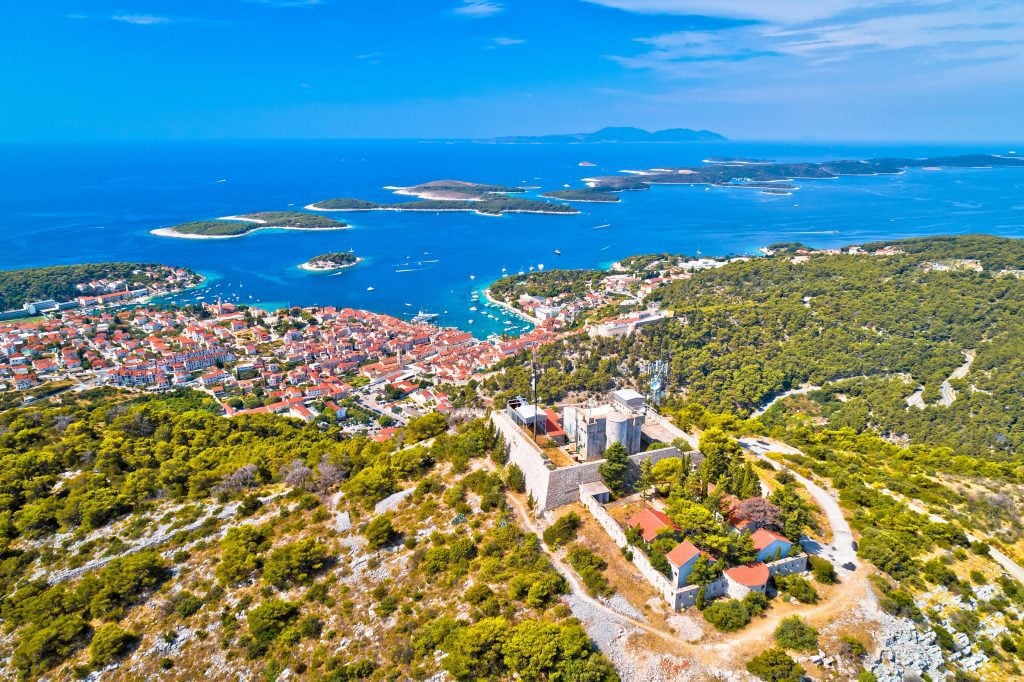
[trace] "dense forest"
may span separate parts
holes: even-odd
[[[425,679],[442,669],[458,680],[499,679],[612,681],[617,676],[558,598],[568,587],[540,550],[538,538],[520,531],[505,500],[504,448],[488,422],[473,421],[451,430],[440,414],[411,421],[394,441],[382,442],[344,435],[337,429],[266,414],[228,419],[210,413],[210,398],[187,392],[131,400],[118,394],[67,397],[67,403],[3,412],[0,419],[0,610],[8,635],[0,644],[0,667],[10,676],[70,678],[118,662],[111,679],[224,677],[229,673],[322,680]],[[408,492],[382,510],[374,506],[400,489]]]
[[[667,285],[653,295],[662,304],[677,311],[676,319],[651,326],[642,334],[622,339],[568,338],[542,354],[541,396],[553,400],[578,390],[602,391],[617,381],[629,383],[641,377],[645,362],[662,357],[670,361],[670,389],[687,399],[714,409],[747,415],[774,396],[807,383],[827,389],[810,397],[820,401],[820,413],[837,423],[954,448],[957,452],[1014,454],[1024,445],[1024,398],[1019,389],[1024,363],[1024,282],[1012,271],[1024,269],[1024,241],[982,236],[910,240],[865,246],[871,250],[887,245],[906,252],[898,255],[816,255],[798,258],[785,255],[728,264]],[[496,392],[523,392],[527,378],[516,361],[509,361],[507,374],[490,378],[487,387]],[[957,396],[949,405],[940,403],[941,384],[964,362],[967,350],[976,356],[965,377],[949,381]],[[906,400],[923,385],[922,408],[910,407]]]
[[[61,301],[73,299],[81,293],[75,288],[76,284],[105,278],[110,279],[124,279],[139,285],[149,284],[154,278],[144,271],[149,268],[163,268],[157,265],[120,262],[67,265],[0,271],[0,310],[17,308],[27,302],[50,299]]]
[[[545,297],[552,297],[561,294],[569,294],[573,296],[580,296],[585,294],[604,277],[605,273],[598,270],[575,270],[551,269],[527,274],[507,276],[491,284],[489,288],[491,295],[498,299],[512,304],[522,295],[529,295]]]
[[[574,189],[567,189],[555,190],[544,192],[541,196],[548,198],[552,198],[567,201],[612,203],[619,202],[620,198],[615,194],[605,190],[590,188],[578,188]]]

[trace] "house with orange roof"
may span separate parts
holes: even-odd
[[[791,541],[781,534],[764,528],[760,528],[754,532],[751,536],[757,555],[758,561],[772,561],[781,558],[787,557],[793,545]]]
[[[675,525],[667,515],[660,511],[647,507],[634,515],[626,522],[629,527],[638,529],[641,535],[646,542],[650,542],[654,540],[659,533],[667,529],[672,530],[679,530],[678,526]]]
[[[770,575],[769,567],[763,562],[759,561],[751,564],[738,566],[725,570],[723,574],[726,581],[726,592],[729,597],[735,599],[741,599],[753,591],[765,593]]]
[[[685,586],[688,577],[696,564],[699,557],[704,556],[709,562],[714,560],[711,556],[699,549],[688,540],[684,540],[665,555],[671,570],[673,585],[678,588]]]

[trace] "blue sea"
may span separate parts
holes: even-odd
[[[493,218],[467,213],[364,212],[330,214],[354,225],[352,230],[324,232],[264,231],[228,240],[188,240],[156,237],[149,230],[181,222],[265,210],[299,209],[308,203],[337,196],[384,201],[404,200],[383,188],[446,178],[536,187],[536,192],[581,184],[581,178],[629,169],[700,164],[703,158],[721,156],[797,161],[888,156],[915,157],[964,153],[1008,153],[1008,146],[855,146],[773,143],[549,145],[490,145],[466,142],[370,141],[264,141],[256,142],[184,142],[0,147],[0,269],[113,260],[160,262],[191,267],[210,278],[199,295],[267,307],[321,304],[358,307],[408,318],[420,310],[441,314],[440,323],[466,329],[481,337],[510,330],[499,313],[472,300],[472,294],[500,276],[538,268],[604,267],[629,254],[658,252],[712,255],[748,254],[771,242],[798,241],[821,248],[912,235],[979,233],[1024,237],[1024,171],[1017,169],[913,170],[901,175],[796,181],[801,188],[790,196],[767,195],[751,189],[659,186],[647,191],[622,193],[620,204],[579,204],[580,216],[514,214]],[[338,274],[306,273],[296,267],[315,254],[352,249],[366,261]]]

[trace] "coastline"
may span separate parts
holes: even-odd
[[[177,232],[172,227],[160,228],[150,230],[150,234],[162,237],[166,237],[184,239],[230,239],[243,237],[264,230],[287,230],[317,232],[335,231],[339,230],[350,229],[351,225],[335,227],[306,228],[291,226],[267,226],[259,227],[236,234],[228,235],[212,235],[192,234]]]
[[[305,262],[299,265],[298,268],[305,271],[313,273],[327,273],[334,272],[350,268],[355,266],[364,261],[363,257],[358,257],[355,261],[351,263],[339,265],[335,265],[328,267],[318,267],[312,264],[312,261]]]
[[[514,209],[503,210],[499,213],[489,213],[470,208],[425,208],[421,209],[408,207],[398,208],[383,206],[368,208],[321,208],[315,203],[304,206],[305,210],[325,212],[365,212],[378,211],[438,213],[443,212],[469,212],[488,217],[499,217],[507,213],[528,213],[544,215],[579,215],[580,211],[576,210],[570,211],[549,211]]]
[[[542,326],[542,322],[538,319],[533,317],[518,309],[502,301],[496,299],[491,295],[490,288],[488,287],[482,291],[484,299],[511,314],[532,324],[536,327]]]

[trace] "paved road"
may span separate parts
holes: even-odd
[[[832,543],[822,546],[814,553],[823,556],[833,562],[839,570],[845,570],[844,565],[852,564],[856,567],[857,561],[854,536],[834,495],[814,482],[796,473],[791,471],[795,480],[805,487],[816,503],[824,512],[831,529]],[[780,442],[765,438],[758,439],[748,437],[739,439],[740,445],[771,465],[777,470],[784,469],[783,465],[767,457],[766,452],[780,452],[786,454],[800,454],[799,450]]]

